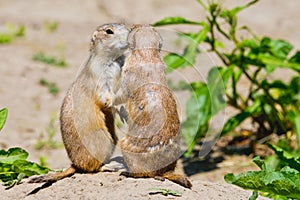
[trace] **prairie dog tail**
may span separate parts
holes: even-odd
[[[188,179],[188,178],[180,174],[176,174],[172,171],[169,171],[167,172],[162,175],[162,177],[167,179],[182,186],[187,188],[191,188],[192,186],[191,182]]]
[[[55,182],[62,179],[73,175],[74,173],[75,175],[76,169],[72,166],[69,167],[69,168],[61,172],[59,172],[52,174],[52,173],[50,174],[42,175],[30,178],[28,182],[29,183],[33,183],[50,182]]]

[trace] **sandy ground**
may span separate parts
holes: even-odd
[[[55,140],[61,141],[57,117],[61,103],[67,89],[74,79],[80,66],[88,56],[88,47],[91,34],[97,25],[110,22],[145,23],[152,23],[167,16],[182,16],[194,20],[204,19],[197,1],[175,0],[171,1],[149,0],[144,1],[134,0],[115,1],[107,0],[92,0],[88,1],[72,0],[68,1],[54,0],[25,0],[0,0],[0,25],[2,30],[8,22],[14,24],[24,24],[26,28],[26,36],[15,40],[10,44],[0,45],[0,107],[6,107],[10,110],[7,122],[0,136],[0,148],[19,146],[27,150],[30,155],[29,159],[38,162],[40,157],[45,157],[49,166],[54,169],[59,169],[68,167],[70,163],[63,148],[56,149],[36,150],[34,147],[41,133],[45,134],[51,118],[55,118],[54,127],[56,133]],[[194,186],[192,190],[187,190],[168,181],[162,182],[149,179],[129,179],[120,178],[117,173],[85,174],[79,174],[61,181],[32,195],[24,196],[41,185],[36,184],[30,185],[25,183],[6,191],[0,186],[1,195],[0,199],[119,199],[172,199],[176,197],[165,197],[158,194],[149,196],[150,188],[159,187],[177,190],[183,193],[182,199],[247,199],[251,193],[225,183],[222,176],[229,172],[237,172],[255,168],[246,156],[235,156],[227,158],[211,170],[201,170],[202,166],[193,173],[187,173],[190,177]],[[258,35],[271,35],[275,38],[285,38],[300,49],[300,42],[298,37],[300,33],[300,26],[298,25],[300,1],[263,0],[240,15],[240,23],[249,25]],[[58,68],[41,63],[32,61],[32,55],[42,50],[46,55],[63,56],[68,64],[68,68]],[[198,71],[197,78],[192,73],[179,75],[188,80],[198,79],[206,76],[208,70],[215,62],[204,56],[197,66]],[[56,83],[60,91],[56,96],[51,94],[38,81],[43,78]],[[55,32],[49,33],[43,28],[46,20],[59,22],[59,27]],[[173,41],[167,36],[175,33],[175,28],[169,27],[169,30],[161,30],[165,43],[165,49],[169,50],[167,44]],[[180,102],[180,113],[184,116],[184,102]],[[228,1],[224,3],[231,6],[240,1]],[[278,73],[278,77],[286,77],[285,73]],[[183,171],[180,164],[178,169]]]
[[[70,178],[65,179],[56,183],[51,186],[40,191],[35,194],[28,194],[41,185],[42,184],[22,184],[17,186],[13,189],[4,192],[2,187],[0,190],[2,199],[5,195],[5,199],[18,199],[23,198],[27,200],[36,199],[105,199],[174,199],[199,199],[203,200],[220,199],[247,199],[251,195],[251,191],[245,191],[237,187],[214,183],[198,180],[193,182],[194,186],[192,190],[186,189],[180,186],[174,184],[168,181],[163,182],[151,179],[147,180],[143,179],[120,178],[118,174],[112,173],[99,173],[94,175],[86,174],[78,174]],[[150,194],[156,191],[150,190],[153,188],[167,188],[182,193],[182,197],[164,196],[160,194]],[[257,198],[262,200],[266,198],[261,197]]]

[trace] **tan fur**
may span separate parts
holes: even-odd
[[[71,175],[77,172],[97,172],[101,170],[101,166],[107,162],[111,156],[117,142],[117,138],[115,133],[114,118],[111,105],[113,101],[115,88],[120,74],[122,62],[122,57],[128,45],[127,38],[129,31],[123,24],[105,24],[97,28],[92,37],[90,49],[90,57],[67,93],[62,105],[60,119],[62,137],[67,153],[73,165],[64,172],[46,175],[42,177],[32,178],[29,182],[55,181]]]
[[[182,175],[174,174],[176,162],[180,155],[180,124],[175,99],[167,84],[165,72],[165,65],[160,56],[161,38],[157,31],[152,27],[148,25],[136,25],[128,36],[129,43],[131,50],[130,54],[126,59],[121,73],[120,88],[116,95],[115,104],[126,103],[126,107],[128,114],[128,133],[120,142],[121,149],[126,163],[129,169],[129,176],[138,177],[152,177],[161,176],[181,185],[188,188],[193,187],[188,179]]]

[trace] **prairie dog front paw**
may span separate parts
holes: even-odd
[[[112,107],[113,106],[114,98],[115,100],[115,95],[111,93],[107,92],[105,92],[100,98],[100,102],[103,103],[104,106],[108,108],[108,107]]]

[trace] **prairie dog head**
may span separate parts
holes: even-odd
[[[129,29],[123,24],[112,23],[110,24],[105,24],[98,27],[97,28],[94,32],[91,39],[90,48],[90,52],[96,54],[101,54],[103,53],[118,57],[122,55],[127,48],[128,46],[127,37],[128,39]]]
[[[128,38],[128,42],[130,46],[130,48],[135,49],[155,49],[160,51],[160,50],[162,46],[162,39],[159,33],[150,25],[133,25],[131,28],[132,30],[129,35]]]

